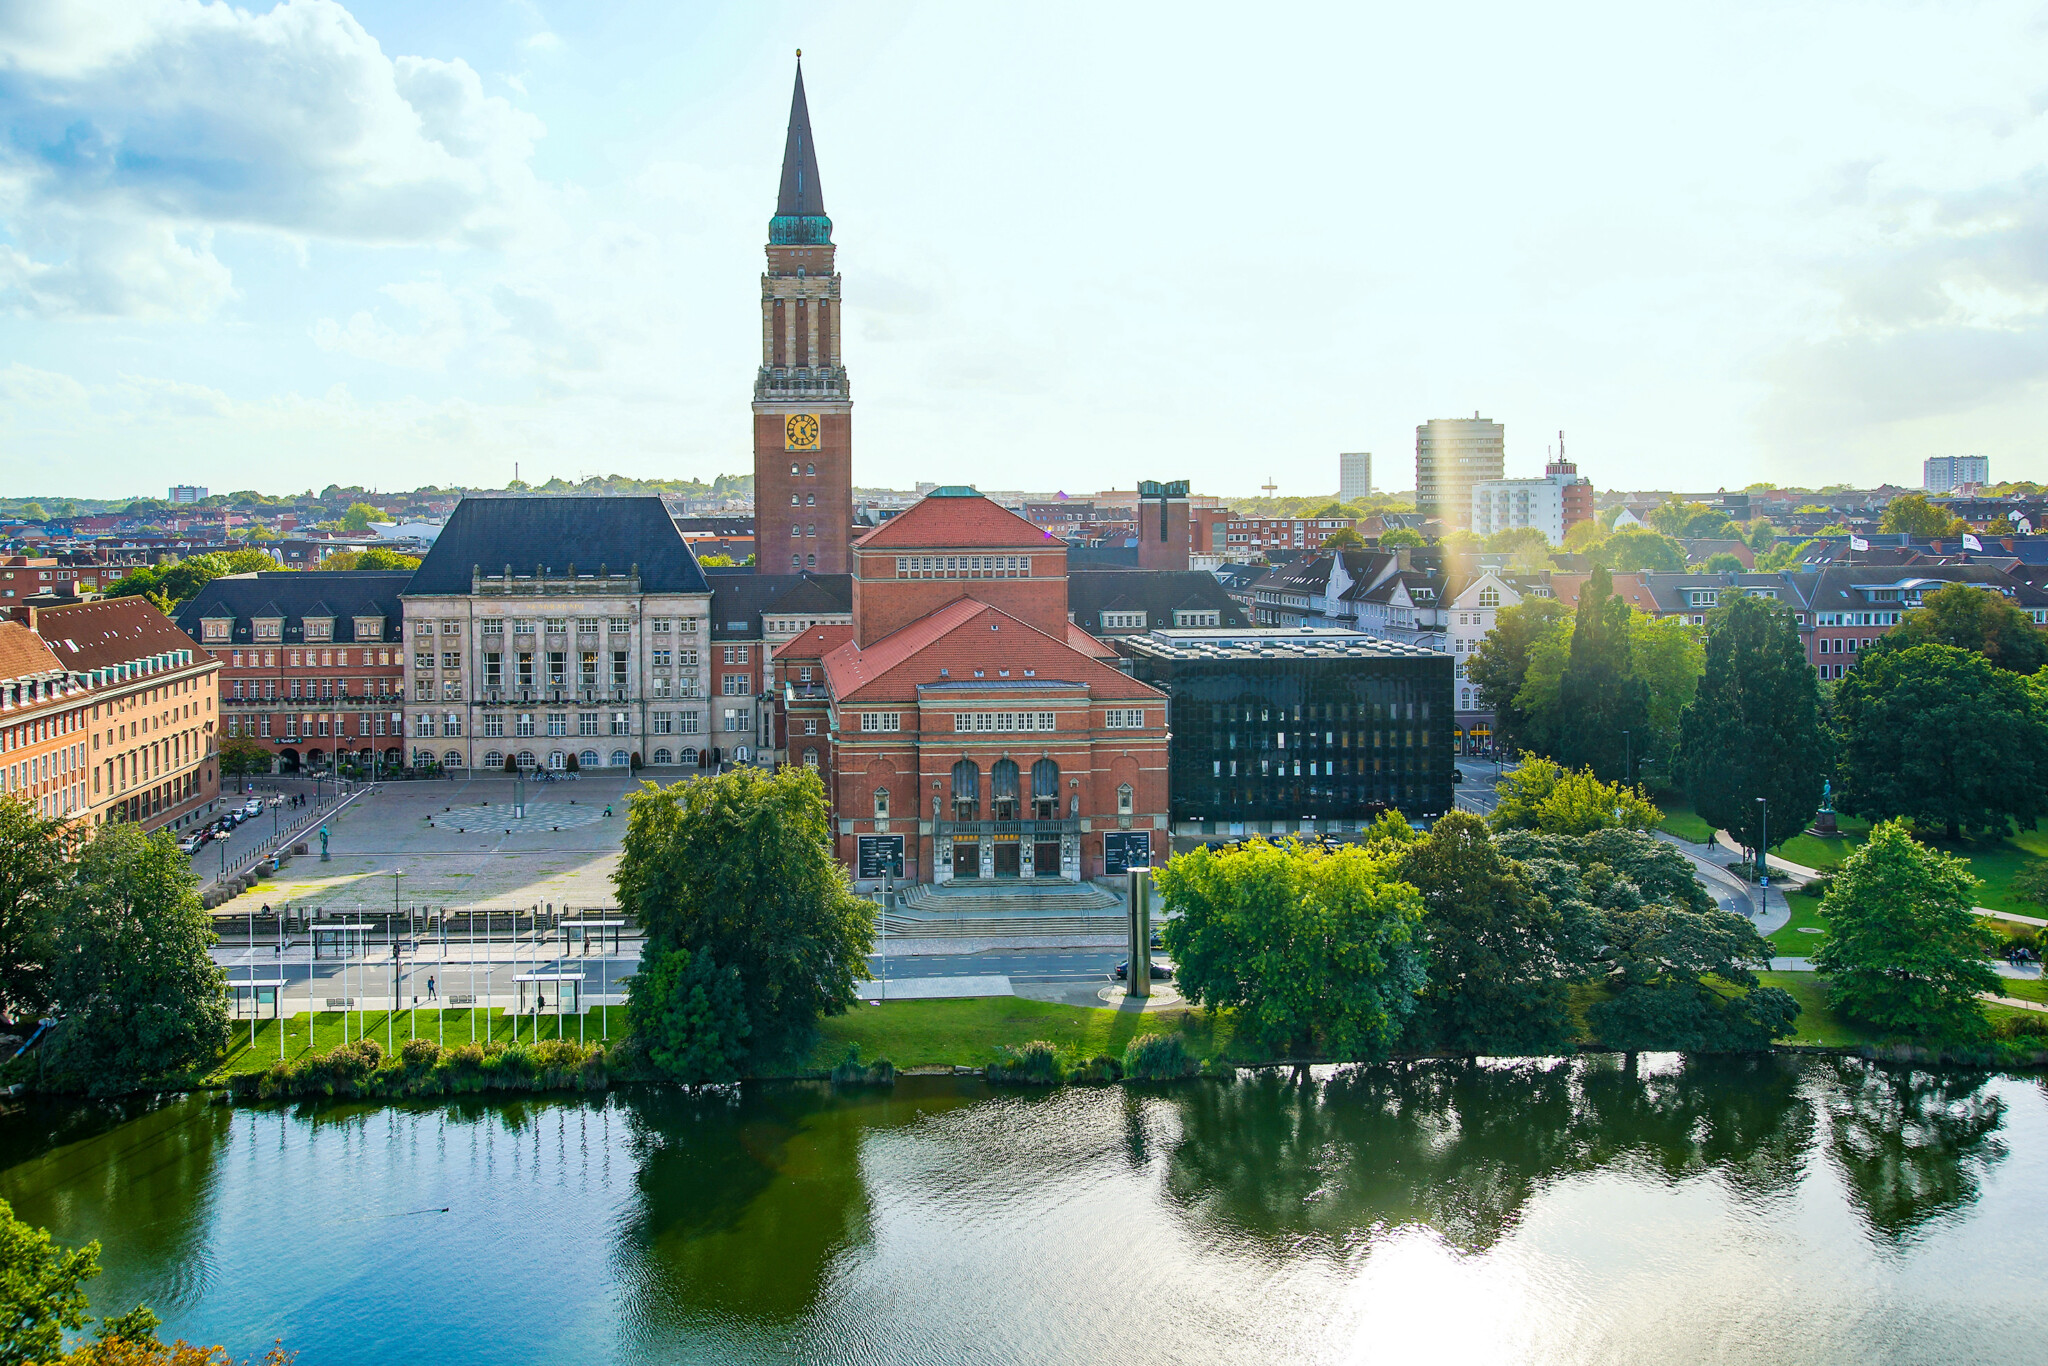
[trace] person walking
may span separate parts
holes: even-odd
[[[434,976],[430,975],[427,982],[427,992],[429,1001],[431,1002],[437,999],[437,984]]]

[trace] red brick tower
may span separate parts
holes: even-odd
[[[825,213],[800,64],[795,81],[777,208],[770,224],[766,271],[762,277],[763,356],[754,391],[754,490],[757,567],[763,573],[792,572],[847,573],[851,568],[850,392],[842,359],[841,278],[836,272],[830,220]]]

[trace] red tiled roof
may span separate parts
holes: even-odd
[[[967,547],[1064,547],[1064,543],[1044,529],[981,496],[928,495],[908,509],[864,534],[854,544],[861,549],[913,549]]]
[[[1641,577],[1632,573],[1612,574],[1613,594],[1646,614],[1654,615],[1660,610],[1651,592]],[[1553,574],[1551,584],[1556,600],[1565,606],[1575,608],[1581,588],[1591,578],[1590,574]]]
[[[15,621],[0,621],[0,681],[26,679],[63,671],[64,667],[39,636],[27,627]]]
[[[854,630],[852,624],[834,623],[810,628],[775,647],[771,652],[771,659],[793,658],[820,659],[851,638]]]
[[[66,669],[77,671],[120,665],[166,651],[190,650],[196,663],[207,659],[199,644],[173,624],[155,606],[139,596],[125,596],[39,611],[36,630]]]
[[[1066,643],[1073,649],[1097,659],[1112,659],[1116,657],[1115,650],[1070,621],[1066,628]]]
[[[973,669],[999,666],[1012,669],[1012,678],[1000,681],[1013,688],[1040,681],[1048,687],[1080,684],[1100,698],[1153,700],[1164,695],[1064,641],[1053,638],[1001,610],[963,597],[863,649],[851,639],[834,650],[823,660],[832,693],[839,701],[916,700],[918,685],[941,682],[940,669],[948,670],[945,682],[973,683]],[[1023,677],[1024,668],[1033,670],[1033,679]]]

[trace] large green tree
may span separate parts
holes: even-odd
[[[854,894],[832,852],[829,813],[822,783],[813,771],[794,765],[771,776],[747,766],[729,773],[663,788],[645,784],[631,800],[623,854],[614,878],[623,908],[645,928],[650,962],[678,949],[707,953],[711,962],[738,973],[751,1061],[768,1062],[809,1047],[821,1016],[843,1012],[857,1000],[874,934],[873,906]]]
[[[1738,595],[1708,617],[1704,674],[1696,695],[1683,714],[1678,772],[1697,814],[1717,828],[1726,829],[1747,848],[1756,849],[1766,825],[1780,843],[1803,830],[1818,809],[1828,765],[1816,673],[1808,663],[1793,615],[1785,606],[1763,598]],[[1765,798],[1765,811],[1759,811],[1757,798]]]
[[[1915,842],[1900,821],[1885,821],[1844,862],[1821,903],[1830,931],[1814,958],[1815,969],[1829,976],[1830,1000],[1838,1010],[1890,1033],[1938,1039],[1976,1034],[1983,1021],[1977,993],[1997,990],[1998,978],[1986,961],[1995,940],[1971,907],[1977,881],[1963,861]]]
[[[1648,687],[1633,669],[1629,604],[1612,594],[1611,575],[1597,566],[1581,589],[1576,610],[1569,657],[1560,680],[1555,755],[1567,768],[1590,766],[1597,775],[1608,780],[1624,779],[1630,734],[1647,734],[1650,716]]]
[[[1902,621],[1880,638],[1880,648],[1907,648],[1916,644],[1934,643],[1974,651],[1996,667],[2023,674],[2034,674],[2048,663],[2048,634],[2034,624],[2027,613],[1995,590],[1961,582],[1951,583],[1925,596],[1920,607],[1906,613]]]
[[[1314,1054],[1344,1060],[1384,1058],[1405,1029],[1428,975],[1416,931],[1424,913],[1420,895],[1390,870],[1396,855],[1379,855],[1354,847],[1335,852],[1256,840],[1241,848],[1222,852],[1201,849],[1173,858],[1157,877],[1164,906],[1175,914],[1162,926],[1162,941],[1178,966],[1177,985],[1186,998],[1204,1007],[1239,1011],[1239,1032],[1275,1056]]]
[[[1934,538],[1952,535],[1958,536],[1968,529],[1967,525],[1945,508],[1931,504],[1924,493],[1910,493],[1894,498],[1887,505],[1881,519],[1881,530],[1887,533],[1903,533],[1918,538]]]
[[[1878,820],[1902,817],[1943,829],[1952,842],[1966,831],[2003,832],[2011,821],[2031,828],[2044,810],[2044,784],[2048,784],[2048,725],[2039,694],[2019,675],[1995,668],[1980,655],[1939,643],[1877,650],[1862,655],[1836,690],[1835,709],[1841,738],[1842,809]]]
[[[1687,565],[1683,546],[1674,538],[1643,527],[1623,527],[1585,552],[1598,564],[1615,572],[1683,571]]]
[[[743,986],[736,969],[718,967],[709,949],[674,948],[646,961],[629,986],[628,1019],[653,1065],[675,1079],[690,1083],[735,1081],[746,1058],[745,1040],[749,1032]]]
[[[19,1220],[8,1203],[0,1199],[0,1366],[38,1366],[61,1356],[64,1332],[84,1327],[88,1299],[82,1284],[99,1274],[97,1241],[72,1250],[55,1245],[48,1232]]]
[[[146,835],[134,825],[103,824],[85,846],[73,871],[50,965],[51,991],[61,1014],[48,1065],[52,1076],[96,1092],[120,1091],[161,1077],[183,1075],[211,1065],[227,1042],[226,976],[208,954],[217,937],[195,891],[196,880],[169,832]]]
[[[1480,817],[1456,810],[1439,818],[1426,839],[1409,845],[1395,872],[1419,891],[1425,909],[1420,931],[1428,960],[1428,980],[1411,1032],[1420,1043],[1461,1053],[1534,1054],[1568,1049],[1573,1035],[1566,984],[1585,973],[1585,965],[1569,950],[1563,915],[1533,889],[1523,869],[1500,852]]]
[[[1532,649],[1570,617],[1569,609],[1554,599],[1530,597],[1517,604],[1498,610],[1493,627],[1468,659],[1467,674],[1479,690],[1483,706],[1495,715],[1495,743],[1507,752],[1548,751],[1547,717],[1534,716],[1517,700],[1529,673]]]
[[[108,596],[145,596],[168,613],[197,594],[207,583],[225,575],[279,570],[279,564],[265,552],[254,549],[207,553],[168,563],[134,569],[107,589]]]
[[[1607,828],[1646,829],[1655,826],[1663,814],[1638,787],[1602,782],[1588,770],[1573,771],[1540,756],[1527,756],[1495,786],[1498,800],[1488,819],[1495,830],[1532,829],[1547,834],[1576,836]]]
[[[235,777],[270,773],[274,765],[274,753],[253,737],[229,734],[221,739],[218,756],[223,776]]]
[[[11,794],[0,797],[0,1017],[17,1025],[34,1019],[50,1004],[49,965],[52,933],[62,917],[68,870],[64,861],[61,826],[39,816],[28,802]]]

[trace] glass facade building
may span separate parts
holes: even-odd
[[[1176,833],[1243,834],[1316,822],[1363,822],[1392,807],[1413,818],[1449,811],[1453,800],[1453,659],[1439,652],[1347,632],[1159,631],[1125,640],[1134,676],[1169,693],[1170,816]]]

